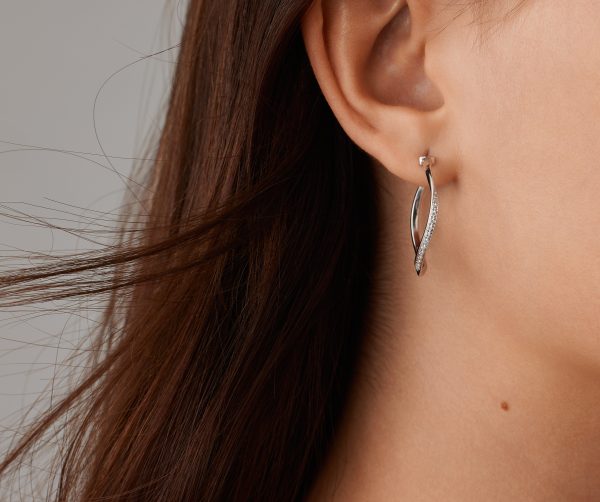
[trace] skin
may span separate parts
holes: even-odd
[[[450,0],[316,0],[302,21],[303,37],[319,84],[337,119],[354,142],[372,156],[382,203],[382,227],[369,327],[350,399],[325,466],[315,483],[310,500],[371,501],[463,501],[467,500],[600,501],[600,233],[600,171],[595,164],[600,153],[600,38],[598,1],[489,0],[483,10]],[[438,223],[426,256],[428,270],[417,278],[408,224],[411,200],[417,186],[427,184],[416,159],[428,151],[438,159],[433,171],[440,203]],[[421,209],[427,214],[427,197]]]

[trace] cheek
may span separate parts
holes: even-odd
[[[600,201],[600,170],[596,165],[600,156],[600,69],[600,38],[596,20],[600,18],[600,1],[557,2],[529,0],[520,13],[488,34],[481,45],[477,45],[473,26],[454,27],[463,32],[462,39],[455,34],[444,52],[453,64],[445,67],[446,99],[450,121],[449,134],[458,145],[461,157],[461,175],[455,209],[459,215],[456,232],[466,255],[463,260],[469,282],[496,296],[497,306],[506,316],[557,333],[556,344],[573,344],[573,337],[581,336],[577,345],[594,343],[600,330]],[[600,363],[600,346],[585,349],[594,350]]]

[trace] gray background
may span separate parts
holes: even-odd
[[[0,6],[0,209],[0,270],[15,266],[19,263],[8,258],[20,250],[56,252],[90,248],[94,246],[65,232],[22,223],[6,215],[22,212],[47,219],[53,223],[83,228],[86,218],[101,216],[106,225],[119,207],[125,189],[124,180],[132,166],[131,158],[143,154],[146,138],[161,127],[162,111],[177,53],[175,49],[148,59],[142,57],[177,44],[183,7],[175,0],[3,0]],[[70,368],[65,359],[94,323],[95,310],[84,302],[80,312],[44,313],[55,306],[44,305],[0,311],[0,447],[4,451],[31,404],[39,397],[41,406],[48,403],[48,385],[54,385],[54,396],[58,396],[65,383],[61,378],[61,370]],[[30,488],[0,486],[0,500],[34,500]],[[102,148],[110,158],[102,156]]]

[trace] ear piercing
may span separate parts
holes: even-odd
[[[427,266],[425,259],[425,253],[428,248],[436,223],[438,214],[438,198],[431,170],[436,161],[435,157],[427,155],[418,157],[419,166],[425,169],[425,174],[429,188],[430,194],[430,204],[427,222],[422,239],[419,235],[418,230],[418,216],[421,198],[424,190],[424,186],[419,186],[415,194],[412,205],[410,224],[412,242],[415,254],[414,264],[417,275],[420,276],[425,273]]]

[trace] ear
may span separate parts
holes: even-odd
[[[416,184],[423,184],[423,173],[418,167],[418,157],[429,153],[439,159],[436,165],[436,183],[440,185],[455,177],[451,162],[444,162],[444,152],[436,150],[437,140],[445,126],[446,107],[443,94],[428,74],[426,55],[429,41],[434,38],[436,31],[427,29],[433,15],[432,0],[315,0],[302,19],[302,30],[307,52],[317,79],[324,95],[341,125],[353,141],[395,175]]]

